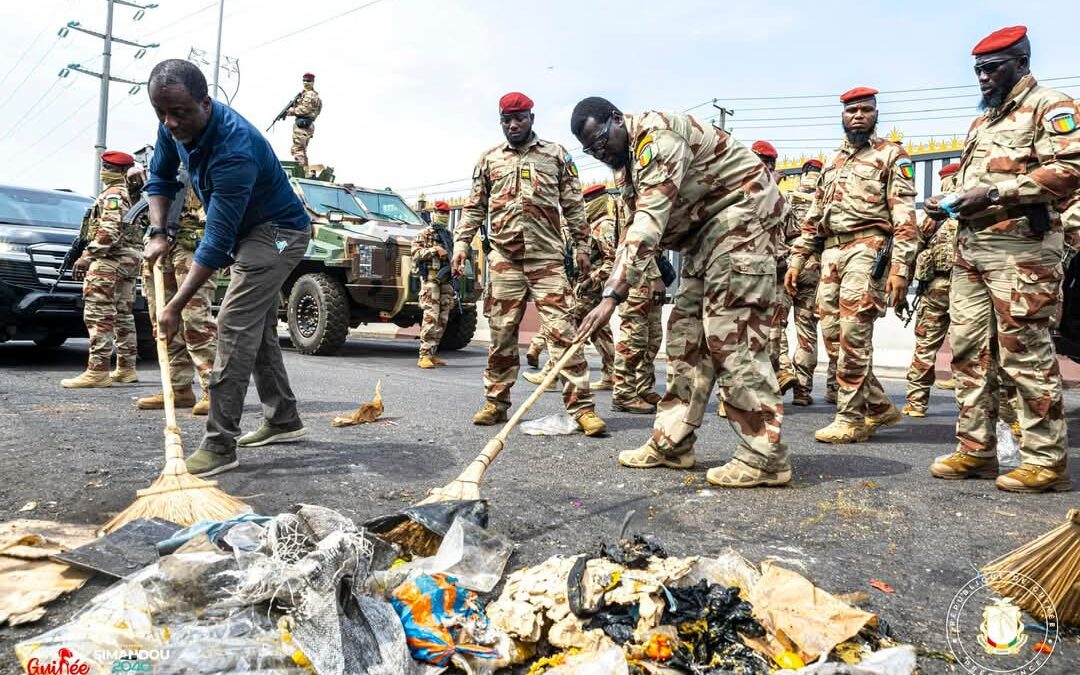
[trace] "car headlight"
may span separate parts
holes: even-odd
[[[24,254],[27,253],[27,246],[28,245],[8,242],[0,242],[0,254],[7,253],[20,253]]]

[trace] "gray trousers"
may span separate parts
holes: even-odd
[[[220,454],[232,454],[236,448],[244,402],[252,374],[266,421],[276,426],[298,425],[300,421],[295,398],[288,380],[277,335],[279,299],[282,285],[306,252],[311,230],[299,231],[280,228],[271,223],[263,223],[254,228],[238,243],[231,271],[231,280],[217,317],[218,347],[209,383],[210,407],[202,448]]]

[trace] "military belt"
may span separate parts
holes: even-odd
[[[1007,207],[992,214],[976,218],[961,218],[959,221],[960,226],[975,231],[979,231],[995,225],[995,224],[1028,216],[1028,211],[1021,207]]]
[[[882,228],[877,226],[849,233],[844,233],[833,235],[825,239],[824,244],[824,249],[830,249],[857,240],[874,237],[886,237],[891,236],[890,233]]]

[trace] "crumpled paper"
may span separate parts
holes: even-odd
[[[371,423],[378,419],[383,414],[384,410],[381,394],[381,379],[376,384],[374,399],[371,403],[364,403],[357,408],[351,415],[334,417],[331,422],[331,427],[340,427]]]
[[[49,556],[76,549],[96,539],[93,525],[79,525],[43,520],[20,519],[0,524],[0,624],[17,625],[37,621],[46,614],[45,605],[62,595],[81,588],[94,573],[49,560]]]

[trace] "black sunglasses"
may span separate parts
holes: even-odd
[[[974,65],[974,71],[977,76],[983,74],[990,75],[998,70],[1003,64],[1016,60],[1016,57],[1011,57],[1009,58],[987,62],[980,64]]]
[[[612,122],[614,115],[608,117],[608,119],[592,143],[587,147],[583,148],[583,151],[590,156],[597,157],[606,147],[607,140],[609,135]]]

